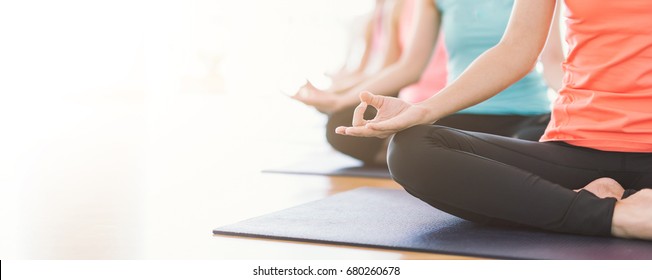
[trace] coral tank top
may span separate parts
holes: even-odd
[[[568,28],[566,38],[570,50],[563,67],[565,73],[562,88],[553,105],[551,121],[541,141],[563,141],[573,145],[606,151],[627,152],[652,152],[652,0],[630,0],[624,1],[602,0],[565,0],[566,12],[563,17]]]

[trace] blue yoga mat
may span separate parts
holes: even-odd
[[[311,157],[302,162],[298,162],[289,165],[276,168],[268,168],[261,172],[270,173],[296,174],[305,175],[314,175],[339,176],[392,179],[387,166],[372,166],[364,165],[359,161],[340,154],[332,153]]]
[[[214,229],[215,234],[266,238],[403,250],[506,259],[652,259],[652,242],[602,237],[594,237],[547,232],[524,228],[485,226],[466,221],[435,209],[403,191],[377,188],[363,187],[295,207]]]

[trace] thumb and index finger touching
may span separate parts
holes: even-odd
[[[366,126],[368,128],[376,130],[386,130],[391,129],[395,126],[395,122],[394,118],[386,119],[387,120],[378,119],[377,117],[372,120],[361,122],[356,122],[354,113],[354,126],[357,124]],[[365,108],[370,105],[377,109],[378,113],[380,113],[386,97],[373,94],[367,91],[360,93],[361,107],[363,103]],[[357,116],[361,118],[363,116]]]
[[[373,120],[365,120],[364,117],[366,110],[369,105],[377,109],[378,113],[383,110],[384,100],[386,97],[375,95],[367,91],[365,91],[360,93],[360,104],[355,108],[352,123],[352,127],[340,127],[336,128],[336,133],[357,136],[377,136],[378,132],[384,130],[385,126],[391,127],[395,126],[393,119],[385,120],[378,119],[378,114]]]
[[[364,126],[371,121],[369,121],[364,119],[364,115],[368,106],[370,105],[378,109],[382,103],[380,97],[374,95],[367,91],[363,91],[365,92],[360,93],[360,103],[355,109],[353,114],[352,127]]]
[[[365,91],[361,93],[360,94],[360,98],[361,102],[366,103],[369,105],[373,106],[374,108],[379,109],[383,104],[383,97],[381,96],[375,95],[370,92],[366,91]]]
[[[370,123],[377,121],[376,118],[369,120],[364,120],[364,115],[368,106],[376,108],[378,112],[383,103],[382,97],[373,94],[367,91],[362,91],[359,96],[361,103],[355,108],[353,116],[352,126],[355,127],[360,126],[364,126]]]
[[[369,120],[363,119],[368,106],[370,105],[378,109],[379,105],[378,98],[368,91],[365,91],[360,93],[359,97],[361,102],[354,110],[353,114],[351,130],[362,129],[371,121]],[[336,128],[336,133],[346,134],[347,128],[348,127],[343,126]]]

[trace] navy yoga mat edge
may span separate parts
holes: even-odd
[[[214,229],[213,234],[342,245],[375,248],[505,259],[652,259],[652,242],[601,237],[584,236],[547,232],[524,228],[485,226],[468,222],[435,209],[408,194],[402,190],[365,187],[341,193],[319,200]]]

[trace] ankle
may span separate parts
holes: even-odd
[[[611,232],[613,236],[625,238],[634,238],[652,240],[652,190],[648,189],[643,189],[625,199],[616,202],[612,219],[612,223]]]
[[[628,230],[630,227],[630,217],[627,213],[627,205],[622,205],[628,203],[621,201],[616,201],[615,207],[614,209],[612,221],[611,232],[612,236],[624,238],[631,238],[631,234],[629,234]]]

